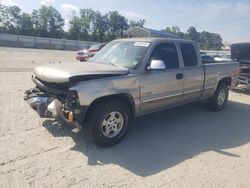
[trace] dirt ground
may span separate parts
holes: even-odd
[[[85,187],[188,187],[192,188],[197,187],[250,187],[250,94],[241,89],[230,93],[230,100],[226,109],[221,112],[213,112],[206,109],[202,103],[190,104],[139,118],[135,120],[124,141],[120,144],[112,148],[102,149],[94,146],[85,131],[77,135],[73,134],[68,127],[62,127],[50,120],[41,120],[22,99],[24,90],[34,86],[30,79],[32,67],[43,63],[61,61],[75,61],[75,52],[65,51],[7,48],[0,48],[0,165],[0,187]]]

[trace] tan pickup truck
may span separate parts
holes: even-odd
[[[130,125],[131,119],[134,117],[161,110],[175,106],[199,100],[206,99],[210,108],[217,111],[221,110],[226,106],[228,98],[228,90],[238,82],[239,70],[239,64],[235,62],[224,62],[209,64],[203,64],[196,44],[192,41],[177,39],[142,38],[116,40],[109,43],[91,59],[86,63],[59,63],[41,66],[34,69],[32,79],[36,87],[25,92],[24,98],[29,104],[41,117],[54,118],[60,123],[72,125],[76,127],[73,131],[79,131],[82,126],[89,124],[93,140],[98,146],[107,147],[117,144],[123,139]]]

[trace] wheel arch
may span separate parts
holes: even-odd
[[[230,77],[225,77],[223,78],[218,82],[217,89],[219,85],[223,83],[225,84],[230,88],[232,84],[232,78]]]
[[[97,98],[93,101],[91,103],[88,107],[83,120],[84,121],[89,119],[91,113],[93,113],[94,108],[99,104],[103,102],[115,100],[118,100],[123,102],[128,105],[128,106],[131,111],[131,113],[134,117],[135,115],[135,102],[133,98],[130,94],[124,93],[120,93],[118,94],[113,94],[105,96],[104,96]]]

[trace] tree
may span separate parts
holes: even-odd
[[[195,41],[199,43],[200,41],[200,34],[196,29],[195,27],[191,26],[187,31],[187,35],[186,35],[189,40],[191,40]]]
[[[108,22],[108,18],[107,15],[103,15],[98,11],[96,11],[95,14],[93,21],[93,27],[92,40],[97,41],[104,42],[105,40],[105,36],[106,36],[108,32],[107,32],[109,28]]]
[[[186,34],[182,32],[178,26],[173,26],[170,28],[171,27],[167,27],[161,31],[167,32],[178,36],[181,38],[186,38]]]
[[[78,40],[86,40],[90,39],[88,37],[88,29],[87,29],[85,24],[80,17],[75,16],[75,17],[72,18],[69,23],[70,25],[68,35],[69,35],[68,37],[69,39]]]
[[[110,11],[107,16],[109,20],[109,24],[108,22],[109,28],[109,34],[108,39],[111,40],[112,40],[118,37],[123,37],[124,32],[128,27],[128,20],[117,11]]]
[[[54,7],[50,6],[48,7],[49,11],[49,17],[48,22],[49,22],[48,26],[49,36],[51,37],[60,38],[62,37],[64,33],[64,29],[63,28],[65,24],[65,22],[61,15]]]
[[[133,20],[129,21],[129,27],[133,27],[137,26],[140,27],[144,27],[145,21],[146,23],[145,19],[141,19],[138,21]]]
[[[211,33],[206,31],[202,31],[204,32],[201,32],[201,36],[200,47],[205,50],[222,50],[220,49],[224,46],[222,40],[221,36],[219,34]]]
[[[70,39],[81,40],[89,40],[91,39],[91,35],[93,31],[94,23],[93,19],[94,21],[95,11],[92,9],[81,9],[80,12],[80,17],[76,16],[75,16],[70,20],[69,25],[70,23],[69,32],[69,37]]]
[[[221,50],[221,49],[223,46],[223,44],[221,36],[218,34],[212,33],[205,31],[201,32],[201,33],[197,31],[195,27],[191,26],[187,31],[186,33],[182,32],[178,26],[173,26],[171,27],[167,27],[163,30],[162,31],[168,32],[179,36],[180,38],[187,39],[195,41],[199,45],[201,49],[206,50]]]
[[[121,15],[116,11],[112,11],[106,14],[101,14],[101,12],[93,10],[94,9],[81,9],[80,12],[80,16],[73,16],[69,23],[70,24],[69,31],[67,37],[71,39],[84,40],[101,41],[99,42],[109,41],[123,36],[124,31],[128,28],[128,21],[125,17]],[[145,20],[141,20],[137,21],[132,21],[130,24],[143,26],[145,22]]]
[[[6,9],[7,7],[1,4],[0,5],[0,32],[6,32],[6,16],[7,10]]]
[[[39,36],[43,37],[66,38],[76,40],[87,40],[103,42],[107,42],[114,39],[123,37],[124,31],[130,27],[138,26],[143,27],[146,21],[144,19],[136,20],[131,20],[129,21],[117,11],[111,11],[106,14],[102,14],[101,12],[90,9],[81,9],[79,15],[79,16],[74,12],[69,23],[69,29],[66,33],[63,28],[65,23],[60,13],[52,6],[41,6],[41,8],[37,10],[34,9],[31,14],[20,11],[22,10],[17,6],[7,6],[0,4],[0,32],[2,33],[17,34]],[[211,33],[206,31],[198,32],[195,27],[191,26],[186,33],[182,32],[178,26],[173,26],[171,27],[167,27],[161,31],[163,31],[171,33],[185,39],[189,39],[197,42],[202,49],[211,50],[220,50],[223,46],[223,42],[221,36],[215,33]]]
[[[36,10],[34,9],[31,14],[31,18],[34,30],[34,36],[39,36],[43,35],[41,33],[41,29],[40,29],[41,27],[38,10]]]
[[[32,19],[31,15],[28,13],[22,13],[20,20],[19,27],[19,34],[26,35],[34,35],[34,31]]]
[[[32,21],[34,25],[35,32],[37,36],[48,37],[60,38],[63,36],[64,32],[63,27],[65,23],[64,20],[61,15],[54,7],[50,6],[44,6],[44,5],[38,10],[33,10],[32,15]]]
[[[20,21],[21,17],[20,12],[21,14],[21,9],[17,6],[10,6],[10,7],[3,5],[0,4],[0,32],[3,32],[11,34],[17,34],[18,32],[18,28]]]

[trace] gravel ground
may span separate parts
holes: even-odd
[[[84,131],[76,135],[71,132],[70,128],[61,126],[50,120],[41,120],[28,106],[22,99],[24,90],[33,87],[30,77],[32,67],[46,62],[67,61],[75,61],[75,52],[47,50],[8,48],[0,48],[0,133],[0,187],[117,187],[217,187],[250,187],[250,93],[240,89],[234,92],[230,92],[230,100],[226,109],[221,112],[213,112],[206,109],[202,103],[190,104],[142,117],[135,120],[125,140],[120,144],[112,148],[102,149],[93,145],[88,135]]]

